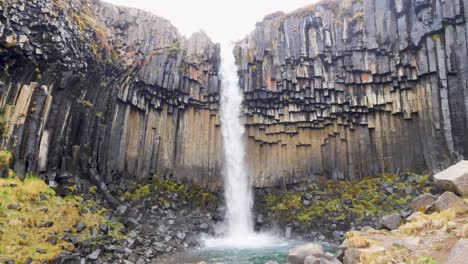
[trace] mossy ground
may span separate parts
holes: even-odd
[[[202,206],[216,205],[218,203],[218,199],[215,194],[204,189],[193,182],[184,182],[184,183],[173,180],[157,179],[152,183],[144,185],[137,185],[135,191],[131,192],[125,192],[123,196],[129,200],[135,201],[145,199],[152,201],[164,206],[169,203],[176,202],[184,202],[188,204],[196,204]]]
[[[105,209],[97,209],[97,213],[92,213],[91,207],[99,208],[93,201],[85,201],[81,198],[76,196],[59,197],[55,195],[54,190],[47,186],[45,182],[35,176],[29,176],[22,182],[10,172],[12,177],[7,179],[0,179],[0,262],[12,259],[19,263],[24,263],[29,256],[34,261],[51,261],[55,255],[65,250],[74,251],[74,245],[61,239],[65,234],[65,229],[70,227],[72,235],[77,233],[73,226],[79,221],[84,222],[87,227],[93,227],[96,234],[98,224],[107,223],[110,228],[110,236],[121,238],[120,229],[123,226],[119,223],[107,222],[104,216],[106,213]],[[92,236],[88,228],[79,233],[82,241]],[[59,238],[55,245],[49,243],[47,239],[55,235]],[[12,205],[19,205],[19,209],[12,209]],[[37,252],[42,251],[46,253]]]
[[[310,225],[316,220],[325,221],[329,219],[335,222],[359,222],[367,218],[378,218],[385,214],[390,214],[399,211],[407,206],[416,193],[420,193],[424,191],[428,191],[430,187],[428,183],[429,176],[420,176],[412,175],[416,180],[408,180],[411,175],[401,176],[385,174],[380,177],[372,178],[366,178],[357,181],[339,182],[332,182],[322,181],[312,184],[303,191],[292,191],[284,192],[277,190],[267,193],[263,198],[268,211],[281,222],[288,223],[288,222],[297,221],[303,225]],[[393,188],[390,193],[387,188]],[[304,203],[305,199],[310,204]]]

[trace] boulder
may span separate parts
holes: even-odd
[[[435,210],[440,212],[451,208],[455,210],[458,213],[463,213],[468,212],[468,206],[463,199],[451,192],[446,191],[448,192],[443,193],[432,205],[431,208]]]
[[[317,243],[309,243],[304,245],[293,248],[289,250],[287,260],[289,264],[304,264],[306,257],[311,256],[315,257],[316,258],[320,258],[324,254],[322,245],[321,245]]]
[[[366,248],[355,248],[351,247],[346,250],[345,253],[344,260],[343,264],[356,264],[360,263],[360,261],[361,255],[366,254],[371,254],[385,251],[385,248],[377,246],[372,246],[374,247]]]
[[[467,263],[468,257],[468,239],[462,238],[457,242],[451,250],[450,254],[447,261],[447,264],[463,264]]]
[[[311,255],[309,256],[307,256],[304,261],[303,263],[306,264],[320,264],[320,259],[315,257]]]
[[[437,187],[445,191],[448,191],[456,193],[461,196],[466,197],[468,196],[468,160],[463,160],[441,172],[434,175],[434,180]]]
[[[423,193],[425,194],[420,195],[417,197],[413,199],[413,200],[410,204],[411,211],[414,213],[422,210],[423,211],[428,207],[435,201],[437,200],[437,197],[433,195],[428,193]]]
[[[393,215],[386,216],[382,218],[381,223],[383,227],[389,230],[394,230],[398,228],[400,226],[402,218],[401,217],[399,214],[391,214]]]

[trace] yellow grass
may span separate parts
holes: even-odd
[[[35,261],[45,261],[52,260],[54,256],[64,250],[74,250],[74,245],[59,238],[64,235],[65,228],[71,228],[73,234],[78,235],[74,227],[78,221],[83,221],[87,227],[94,227],[95,232],[97,232],[96,226],[107,221],[103,217],[104,210],[100,210],[97,214],[93,214],[89,211],[85,214],[81,214],[81,209],[86,206],[78,202],[78,197],[66,197],[64,198],[56,196],[54,191],[45,184],[41,179],[34,177],[28,177],[23,183],[18,179],[0,179],[0,260],[15,259],[16,263],[23,263],[29,256]],[[59,237],[57,244],[53,245],[47,242],[47,239],[54,235]],[[84,240],[90,236],[89,230],[85,229],[80,234]],[[7,209],[10,204],[20,204],[20,210]],[[49,221],[54,223],[50,228],[42,226]],[[45,255],[38,253],[36,249],[42,249],[46,251]],[[41,211],[46,208],[47,212]]]

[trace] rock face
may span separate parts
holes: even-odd
[[[272,185],[284,180],[303,179],[315,174],[330,175],[335,179],[354,179],[387,171],[396,173],[399,169],[440,171],[449,165],[452,160],[468,153],[468,139],[464,134],[468,127],[466,106],[468,101],[466,90],[468,75],[466,20],[468,2],[464,0],[433,0],[427,1],[405,0],[394,1],[386,0],[337,0],[318,3],[289,14],[277,13],[267,16],[246,39],[239,42],[234,51],[239,68],[240,84],[244,92],[244,109],[246,116],[249,167],[258,185]]]
[[[434,179],[435,183],[440,189],[456,193],[461,196],[468,196],[468,160],[463,160],[441,172],[434,175]]]
[[[147,180],[153,177],[170,177],[174,175],[200,180],[205,183],[216,184],[221,166],[220,161],[222,149],[218,110],[220,80],[218,76],[219,59],[219,45],[213,44],[204,33],[197,33],[186,39],[166,20],[139,10],[114,6],[95,0],[42,0],[38,1],[18,0],[0,1],[0,64],[3,72],[0,76],[0,92],[2,147],[13,151],[14,169],[21,175],[27,172],[66,171],[86,177],[94,171],[92,179],[106,183],[120,183],[121,179],[136,180]]]

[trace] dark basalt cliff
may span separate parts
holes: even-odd
[[[267,186],[307,179],[316,173],[337,179],[355,179],[383,172],[441,170],[455,160],[468,155],[467,122],[468,95],[467,26],[468,0],[327,0],[288,14],[278,13],[267,16],[246,39],[239,42],[234,51],[239,66],[240,84],[244,92],[244,106],[249,169],[256,186]],[[197,33],[188,38],[181,36],[169,21],[136,9],[118,7],[95,0],[2,0],[0,4],[0,95],[2,147],[13,151],[15,171],[22,175],[28,172],[47,172],[50,180],[56,180],[54,172],[66,171],[83,178],[90,177],[94,182],[118,185],[123,179],[141,182],[156,177],[177,177],[195,179],[212,186],[219,185],[222,159],[222,143],[219,122],[219,46],[211,42],[204,33]]]
[[[467,120],[468,100],[467,24],[468,0],[353,0],[337,1],[327,0],[289,14],[277,13],[267,16],[248,37],[238,43],[235,52],[239,67],[240,83],[244,93],[250,172],[255,178],[257,185],[270,185],[282,180],[303,179],[315,174],[329,175],[336,179],[354,179],[383,172],[439,170],[448,166],[450,162],[468,154]]]
[[[142,181],[150,179],[154,176],[167,177],[175,175],[212,183],[212,178],[219,175],[222,147],[219,130],[218,104],[220,81],[218,75],[219,59],[219,45],[212,43],[204,33],[197,33],[188,38],[182,37],[169,21],[139,10],[108,5],[99,1],[79,0],[2,0],[0,4],[0,92],[2,147],[13,151],[15,171],[22,175],[27,172],[47,172],[50,181],[55,179],[54,171],[67,171],[84,178],[90,176],[93,181],[118,184],[122,179]]]

